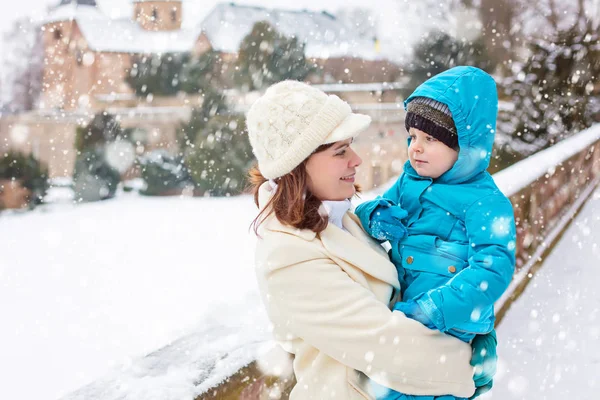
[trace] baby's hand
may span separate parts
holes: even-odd
[[[401,220],[407,216],[407,212],[400,207],[380,204],[372,214],[370,226],[372,236],[377,239],[383,241],[397,242],[404,238],[407,234],[407,230]]]
[[[419,305],[412,299],[411,299],[406,302],[397,302],[393,309],[404,313],[408,317],[417,321],[421,323],[430,329],[437,329],[432,320],[424,313]]]
[[[471,360],[471,365],[474,366],[474,378],[475,384],[478,390],[473,398],[491,389],[493,382],[493,378],[497,369],[497,361],[498,359],[496,350],[497,344],[496,330],[492,330],[490,333],[483,335],[476,335],[471,343],[473,354]]]

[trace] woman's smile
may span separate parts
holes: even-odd
[[[352,173],[352,174],[345,176],[341,178],[340,179],[345,182],[352,183],[354,183],[355,179],[355,173]]]

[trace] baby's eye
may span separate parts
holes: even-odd
[[[429,136],[427,138],[428,141],[433,142],[437,141],[437,139],[433,137]]]

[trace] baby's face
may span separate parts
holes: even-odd
[[[409,135],[411,139],[410,145],[408,149],[408,156],[411,165],[420,176],[436,179],[450,169],[458,159],[458,152],[426,133],[416,128],[410,128]]]

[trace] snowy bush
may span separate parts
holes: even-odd
[[[114,115],[101,111],[94,116],[87,126],[83,127],[78,127],[76,131],[75,148],[80,152],[91,149],[97,146],[103,146],[108,143],[128,136],[128,131],[121,128],[120,124]]]
[[[86,127],[77,127],[75,145],[78,154],[75,165],[73,181],[76,200],[85,202],[102,200],[114,197],[121,173],[125,172],[132,163],[132,147],[129,142],[130,130],[123,129],[115,116],[104,111],[96,114]]]
[[[512,146],[524,155],[529,155],[583,130],[600,120],[600,95],[594,85],[600,73],[600,42],[598,33],[574,25],[571,29],[556,32],[552,35],[534,40],[528,45],[530,54],[526,62],[513,64],[514,75],[504,80],[503,85],[505,94],[514,105],[514,112],[499,114],[502,122],[499,126],[512,140]]]
[[[132,67],[126,79],[127,83],[133,88],[138,96],[146,96],[150,94],[157,95],[169,96],[177,94],[181,89],[181,81],[183,66],[190,61],[190,55],[186,53],[177,54],[173,53],[168,53],[161,55],[146,55],[133,57],[132,62]]]
[[[85,202],[98,201],[114,197],[120,178],[119,172],[107,162],[104,148],[97,146],[84,151],[78,155],[75,165],[74,176],[74,189],[76,201]]]
[[[410,73],[410,81],[405,92],[405,96],[409,95],[419,85],[431,77],[453,67],[460,65],[467,65],[480,68],[489,73],[493,72],[496,65],[487,52],[485,43],[482,37],[478,37],[471,41],[463,41],[453,37],[442,31],[434,30],[424,37],[423,41],[416,45],[410,67],[408,69]]]
[[[200,194],[216,196],[225,196],[239,194],[243,190],[246,180],[247,171],[254,159],[248,138],[245,129],[245,119],[241,116],[222,116],[218,115],[211,118],[204,129],[200,131],[193,146],[187,149],[185,160],[197,190]]]
[[[10,151],[0,157],[0,180],[20,181],[21,186],[30,191],[28,199],[30,205],[40,204],[49,186],[48,179],[48,171],[47,167],[35,158],[32,154],[26,155],[22,153],[14,151]]]
[[[187,187],[193,186],[193,183],[181,158],[172,156],[166,150],[156,150],[145,154],[138,159],[142,177],[146,187],[139,192],[142,194],[154,196],[179,194]]]
[[[262,21],[255,24],[249,34],[245,37],[240,45],[238,56],[237,69],[234,79],[237,86],[245,90],[251,90],[260,89],[285,79],[303,80],[311,73],[316,71],[306,58],[305,53],[305,45],[295,37],[287,37],[279,32],[267,22]]]
[[[176,138],[181,154],[185,153],[187,148],[191,147],[195,142],[199,133],[204,129],[211,118],[222,113],[226,113],[228,109],[225,98],[222,92],[211,87],[207,87],[202,90],[203,99],[201,107],[193,109],[191,117],[188,123],[180,127],[176,133]]]
[[[220,56],[219,52],[213,50],[209,50],[198,57],[190,60],[182,66],[181,75],[181,82],[180,89],[186,93],[203,93],[213,85],[214,86],[220,77],[220,71],[223,61]]]

